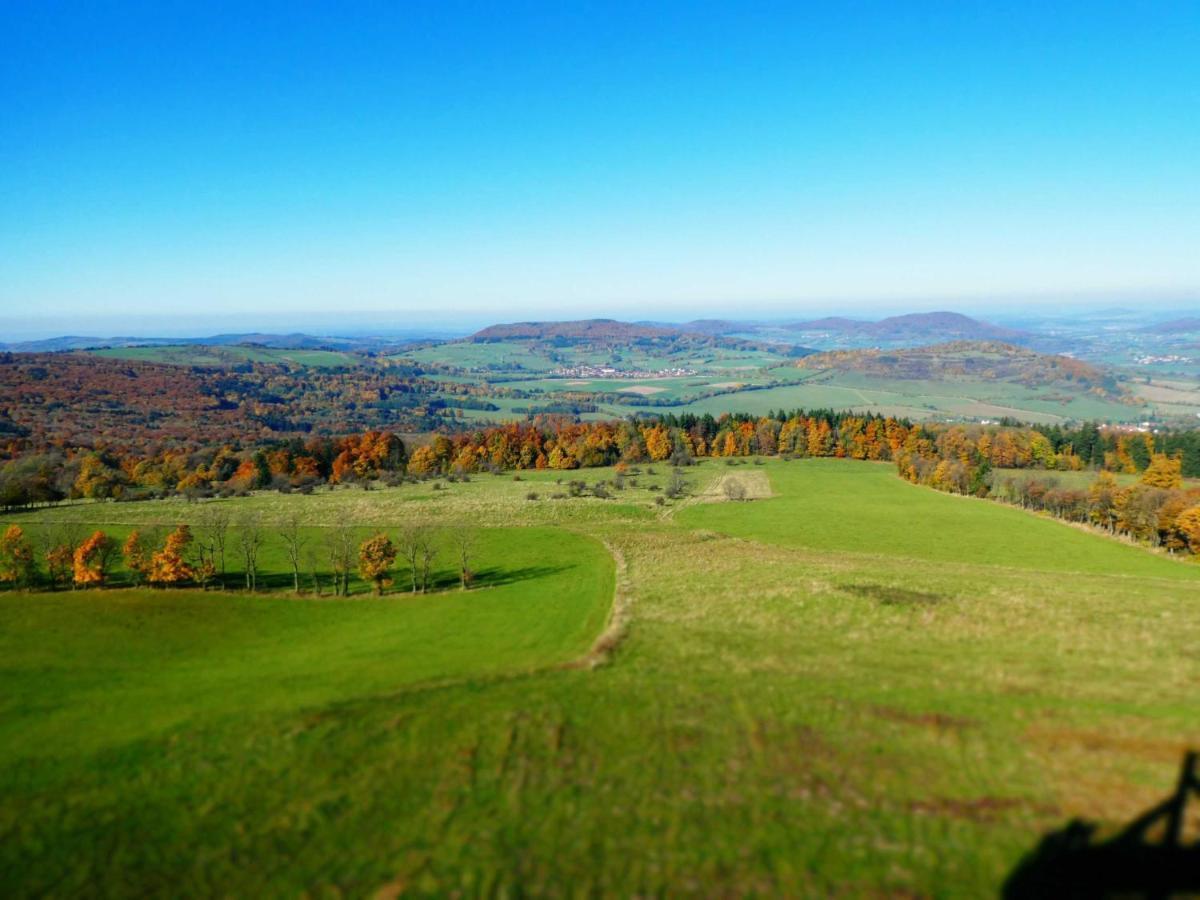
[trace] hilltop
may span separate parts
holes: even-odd
[[[886,378],[908,380],[936,380],[1007,381],[1038,388],[1069,385],[1076,393],[1081,389],[1107,399],[1125,401],[1126,395],[1113,376],[1096,366],[1069,357],[1039,353],[1030,349],[996,341],[955,341],[920,347],[895,350],[867,349],[825,352],[802,358],[794,364],[801,369],[859,373]]]

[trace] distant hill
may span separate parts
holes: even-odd
[[[1030,337],[1025,333],[984,322],[955,312],[942,311],[938,312],[908,314],[886,318],[875,322],[855,320],[841,317],[832,317],[794,323],[787,326],[789,330],[802,332],[831,331],[882,342],[939,342],[960,340],[983,341],[1020,341]]]
[[[804,357],[795,364],[802,369],[861,373],[886,378],[916,380],[1008,381],[1039,388],[1069,386],[1087,391],[1104,398],[1123,402],[1129,399],[1120,385],[1112,375],[1101,368],[1073,358],[1039,353],[1026,348],[995,341],[956,341],[941,344],[894,350],[864,349],[825,352]]]
[[[1142,331],[1150,333],[1165,334],[1200,332],[1200,317],[1186,317],[1158,324],[1141,329]]]
[[[719,336],[739,332],[752,331],[755,327],[753,323],[741,322],[728,320],[706,319],[699,319],[683,323],[678,326],[678,330],[689,333]]]
[[[551,322],[525,322],[493,325],[483,329],[470,336],[467,340],[482,342],[513,340],[549,340],[560,339],[615,343],[648,338],[667,338],[676,337],[684,333],[681,328],[631,323],[610,319],[592,319],[586,320]]]

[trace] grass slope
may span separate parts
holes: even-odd
[[[422,682],[526,670],[581,655],[604,624],[612,591],[611,559],[600,544],[581,536],[543,528],[484,531],[479,540],[478,557],[494,564],[482,572],[484,587],[466,593],[454,590],[426,595],[392,594],[382,600],[274,600],[193,591],[68,592],[49,595],[0,595],[0,658],[4,658],[4,699],[0,701],[0,767],[40,753],[80,753],[162,733],[175,726],[295,710]],[[21,700],[38,694],[44,701],[30,705]]]
[[[55,713],[65,667],[83,698],[88,680],[99,682],[73,729],[26,743],[6,731],[0,779],[0,884],[10,897],[41,894],[297,896],[561,893],[990,896],[1041,835],[1080,815],[1111,831],[1170,791],[1182,749],[1200,743],[1195,687],[1200,678],[1199,570],[989,503],[954,499],[900,483],[885,467],[830,461],[794,462],[763,466],[777,496],[749,503],[688,504],[665,518],[641,487],[617,500],[525,501],[511,479],[477,479],[432,497],[412,489],[237,501],[267,510],[295,503],[315,518],[388,516],[502,525],[517,519],[559,523],[605,539],[628,560],[621,590],[630,599],[628,632],[609,666],[592,671],[549,670],[517,680],[472,679],[430,690],[387,690],[379,657],[392,602],[315,603],[209,595],[216,617],[194,627],[171,615],[123,634],[103,609],[108,598],[7,598],[10,617],[30,623],[5,647],[2,696],[31,723]],[[187,696],[229,693],[161,730],[133,728],[104,742],[104,694],[160,678],[183,685]],[[75,509],[110,517],[179,515],[184,505]],[[689,473],[697,493],[730,471],[710,462]],[[146,687],[148,719],[180,701]],[[287,656],[311,660],[294,700]],[[404,644],[410,654],[441,653],[423,638]],[[149,613],[152,602],[113,595],[114,616],[126,601]],[[268,704],[247,699],[261,677]],[[279,652],[285,662],[255,666]]]
[[[891,465],[817,459],[772,466],[771,477],[777,497],[757,503],[752,511],[739,504],[695,505],[679,513],[680,522],[766,542],[843,552],[1058,572],[1106,573],[1151,578],[1197,580],[1200,567],[1155,556],[1142,549],[1072,528],[1059,522],[996,503],[955,496],[921,488],[897,478]]]

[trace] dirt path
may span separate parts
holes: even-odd
[[[606,627],[596,638],[591,647],[583,656],[561,665],[564,669],[593,669],[607,662],[625,634],[630,604],[630,588],[626,561],[622,551],[610,541],[604,540],[604,545],[614,559],[615,567],[614,594]]]

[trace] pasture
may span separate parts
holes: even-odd
[[[275,582],[271,593],[126,590],[0,595],[4,724],[0,737],[0,884],[8,897],[52,894],[297,896],[517,893],[884,895],[990,896],[1043,835],[1080,816],[1111,832],[1169,792],[1184,748],[1199,745],[1200,568],[1007,507],[931,491],[900,481],[889,466],[831,460],[771,461],[762,466],[688,468],[689,497],[660,504],[663,466],[608,498],[566,496],[559,478],[612,479],[606,470],[476,477],[467,483],[217,501],[274,521],[298,509],[312,529],[347,521],[371,530],[416,522],[482,529],[495,582],[464,593],[449,586],[423,596],[294,597]],[[205,503],[86,504],[12,518],[31,525],[80,520],[112,529],[189,520]],[[623,628],[602,666],[570,668],[604,628],[615,598]],[[771,488],[750,502],[723,502],[717,483],[741,475]],[[277,582],[291,578],[272,557]]]

